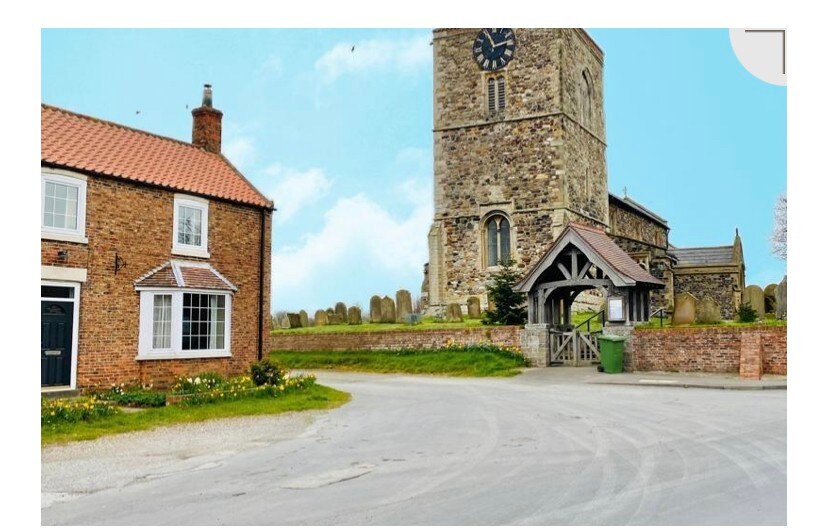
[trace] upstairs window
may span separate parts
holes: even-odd
[[[176,254],[200,257],[209,257],[208,248],[208,222],[209,204],[207,200],[195,197],[176,195],[174,202],[173,245],[172,252]]]
[[[73,177],[60,174],[42,171],[41,176],[41,230],[42,238],[86,243],[85,230],[86,188],[87,183],[81,176]]]
[[[496,78],[492,77],[487,80],[487,106],[489,114],[495,114],[505,109],[506,99],[506,84],[505,79],[502,75]]]
[[[510,226],[509,220],[504,215],[494,215],[487,220],[484,225],[485,257],[485,262],[487,267],[494,267],[509,261],[511,257]]]

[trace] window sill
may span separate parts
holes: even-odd
[[[173,246],[171,253],[175,255],[180,255],[192,257],[209,258],[210,256],[209,252],[205,249],[194,247]]]
[[[137,361],[147,361],[165,360],[188,359],[215,358],[229,358],[233,355],[228,351],[195,351],[191,352],[176,352],[154,353],[148,353],[138,354],[135,359]]]
[[[61,233],[42,230],[41,235],[41,240],[48,240],[88,244],[88,238],[83,235],[77,234]]]

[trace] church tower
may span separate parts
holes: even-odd
[[[476,295],[486,304],[485,285],[500,262],[512,259],[522,271],[532,266],[571,220],[607,228],[609,220],[608,209],[605,127],[603,100],[603,52],[583,29],[529,29],[489,28],[485,29],[436,29],[433,36],[434,74],[434,187],[435,218],[428,235],[429,260],[426,286],[430,312],[453,302],[465,304],[469,296]]]

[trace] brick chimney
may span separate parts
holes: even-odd
[[[210,84],[204,84],[202,105],[192,111],[193,118],[192,141],[193,144],[210,152],[217,153],[221,153],[221,125],[223,113],[212,106],[212,89]]]

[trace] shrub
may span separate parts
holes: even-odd
[[[494,309],[485,310],[482,322],[487,325],[513,325],[526,323],[527,317],[527,312],[524,306],[525,300],[525,295],[514,290],[514,286],[520,280],[520,275],[514,267],[514,260],[502,264],[500,268],[493,276],[491,284],[486,287],[490,307],[494,305]]]
[[[738,311],[738,317],[740,322],[750,323],[756,321],[758,315],[756,310],[748,303],[744,303],[739,306]]]
[[[110,401],[124,406],[139,407],[163,407],[166,403],[166,393],[146,388],[121,388],[117,391],[114,391],[98,396],[102,399]]]
[[[270,359],[265,359],[252,364],[250,368],[252,379],[256,386],[269,385],[279,385],[285,380],[285,373],[276,362]]]
[[[76,423],[82,421],[87,421],[119,413],[117,409],[110,404],[99,400],[96,396],[64,399],[51,399],[41,398],[41,425],[53,425],[63,423]]]

